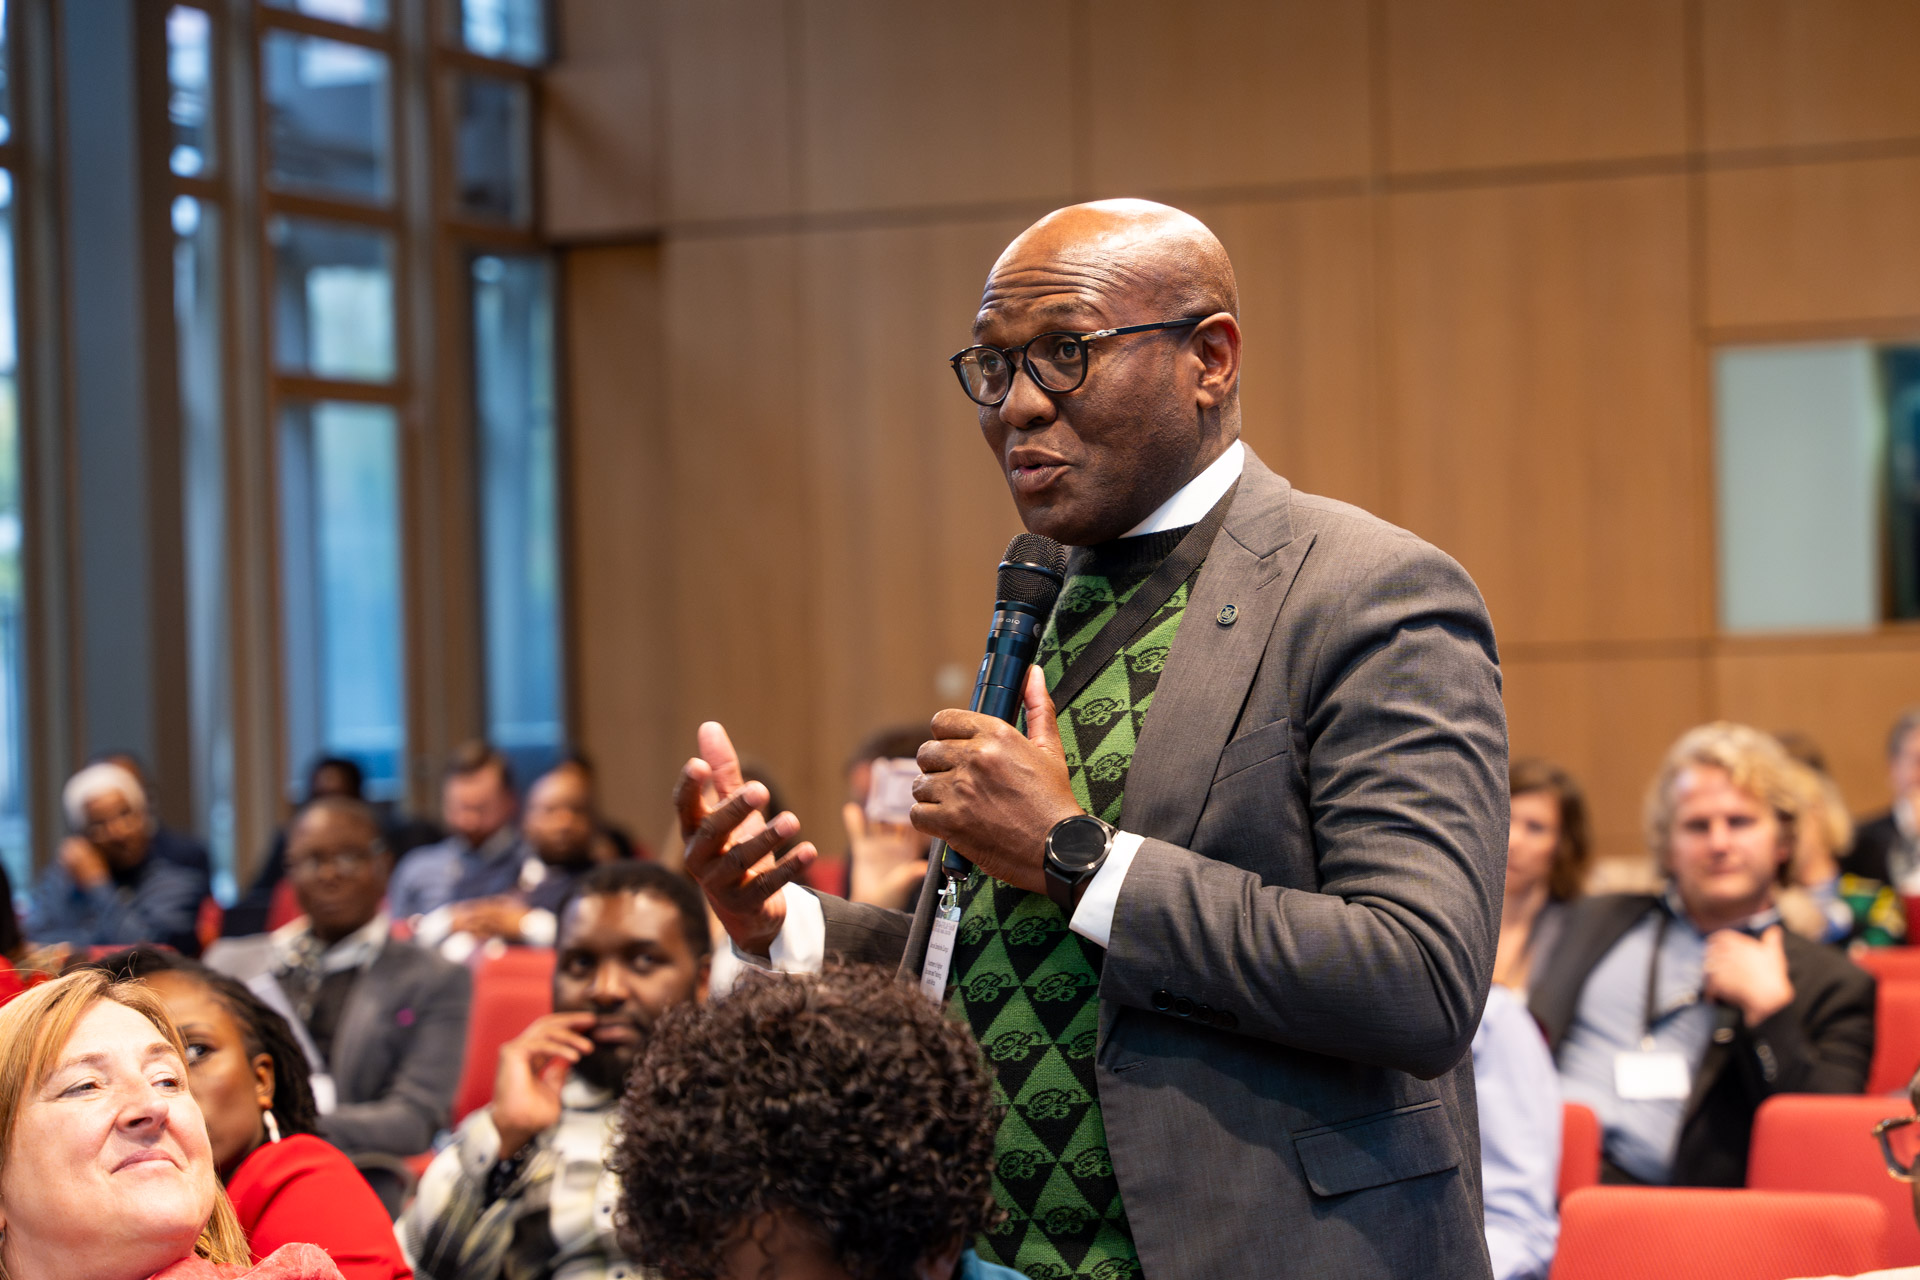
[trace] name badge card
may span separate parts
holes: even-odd
[[[1648,1101],[1684,1101],[1691,1093],[1690,1067],[1685,1056],[1677,1052],[1649,1051],[1620,1052],[1615,1059],[1616,1094],[1623,1100]]]
[[[959,925],[958,917],[949,918],[943,913],[936,917],[933,923],[920,984],[922,993],[938,1005],[944,1001]]]

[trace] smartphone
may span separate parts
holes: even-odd
[[[914,801],[911,788],[921,771],[914,758],[877,758],[871,762],[869,791],[866,803],[866,816],[869,824],[908,825]]]

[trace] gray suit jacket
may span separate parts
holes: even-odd
[[[1100,987],[1097,1081],[1113,1163],[1147,1278],[1482,1277],[1490,1274],[1483,1233],[1470,1047],[1489,985],[1497,935],[1507,829],[1507,743],[1495,647],[1484,603],[1463,569],[1428,544],[1349,505],[1300,493],[1249,454],[1237,494],[1200,574],[1142,732],[1126,788],[1121,827],[1147,837],[1121,888]],[[881,962],[901,956],[908,918],[824,898],[830,953]],[[1238,608],[1230,626],[1216,621],[1225,604]]]
[[[321,1136],[351,1155],[387,1154],[406,1157],[429,1149],[436,1133],[447,1125],[463,1065],[472,981],[467,970],[409,942],[390,939],[352,988],[335,1033],[328,1068],[334,1082],[337,1106],[321,1120]],[[248,983],[272,976],[275,961],[268,936],[222,940],[206,955],[208,965]]]

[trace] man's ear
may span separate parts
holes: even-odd
[[[709,996],[711,965],[711,956],[700,958],[697,964],[696,983],[693,1001],[697,1004],[705,1004]]]
[[[1226,312],[1212,315],[1194,330],[1193,347],[1201,365],[1195,400],[1201,409],[1215,409],[1228,402],[1237,386],[1241,354],[1242,338],[1236,319]]]

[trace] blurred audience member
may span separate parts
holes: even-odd
[[[173,954],[142,946],[104,959],[95,966],[115,977],[143,981],[160,999],[184,1043],[191,1091],[205,1118],[213,1160],[256,1258],[288,1243],[322,1246],[347,1280],[404,1280],[410,1273],[382,1203],[343,1153],[315,1135],[319,1122],[305,1053],[287,1021],[237,980]]]
[[[1904,942],[1906,931],[1904,912],[1899,896],[1887,884],[1840,870],[1840,855],[1852,842],[1852,825],[1839,789],[1832,779],[1796,756],[1793,773],[1802,794],[1803,811],[1796,825],[1795,850],[1791,866],[1791,885],[1781,893],[1780,906],[1786,927],[1813,941],[1837,945],[1887,946]]]
[[[274,836],[269,852],[248,892],[224,914],[222,932],[229,937],[257,934],[265,931],[275,894],[284,880],[287,827],[282,827]],[[363,800],[364,777],[360,766],[353,760],[336,756],[323,756],[313,762],[308,772],[306,793],[301,802],[302,806],[324,795]]]
[[[1841,864],[1844,871],[1892,885],[1900,894],[1920,895],[1920,707],[1911,708],[1900,716],[1890,732],[1887,745],[1892,803],[1887,811],[1861,823],[1852,848]]]
[[[212,877],[211,859],[205,843],[189,834],[175,830],[166,825],[158,807],[150,773],[137,755],[128,751],[108,751],[97,755],[88,763],[104,763],[117,765],[133,776],[147,798],[149,815],[153,825],[150,841],[150,855]]]
[[[390,910],[395,919],[410,920],[452,903],[496,896],[514,889],[528,853],[513,823],[518,806],[511,767],[505,756],[486,742],[473,741],[457,749],[446,768],[442,794],[442,819],[451,834],[439,843],[421,847],[408,854],[393,876],[390,892]]]
[[[704,900],[689,879],[662,867],[629,861],[603,865],[587,874],[562,906],[552,1012],[538,1019],[502,1050],[491,1104],[464,1121],[454,1143],[436,1156],[400,1226],[408,1254],[421,1275],[436,1280],[593,1280],[633,1273],[613,1233],[613,1212],[619,1188],[606,1162],[622,1080],[658,1019],[670,1008],[705,997],[710,947]]]
[[[1773,737],[1747,726],[1719,722],[1689,731],[1671,748],[1647,795],[1646,834],[1656,860],[1670,878],[1665,894],[1587,897],[1571,909],[1555,956],[1533,983],[1532,1006],[1554,1048],[1565,1096],[1595,1109],[1603,1127],[1606,1180],[1623,1183],[1742,1186],[1753,1115],[1762,1100],[1777,1093],[1851,1093],[1863,1089],[1873,1048],[1874,983],[1844,956],[1782,930],[1773,900],[1791,859],[1802,802],[1791,763]]]
[[[81,769],[65,785],[61,803],[70,832],[36,886],[27,934],[36,943],[63,943],[78,947],[156,942],[193,956],[200,952],[196,930],[199,908],[211,889],[207,873],[153,856],[154,827],[146,793],[136,777],[119,764],[97,763]]]
[[[1020,1273],[981,1261],[968,1246],[1002,1218],[993,1198],[994,1136],[999,1117],[989,1072],[971,1035],[888,969],[860,968],[793,977],[752,974],[725,1001],[676,1011],[654,1030],[627,1082],[612,1164],[620,1182],[619,1235],[628,1253],[672,1280],[756,1280],[764,1276],[808,1277],[812,1280],[1020,1280]]]
[[[302,1243],[285,1247],[248,1272],[249,1246],[215,1174],[207,1127],[187,1081],[186,1050],[156,995],[137,982],[115,982],[98,970],[83,970],[45,984],[0,1008],[0,1274],[16,1280],[51,1280],[56,1277],[114,1280],[254,1275],[282,1280],[338,1280],[339,1273],[321,1250]]]
[[[24,936],[14,909],[11,885],[4,866],[0,863],[0,1004],[27,988],[26,976],[18,970],[27,950]]]
[[[930,736],[926,726],[883,729],[868,738],[856,750],[847,768],[848,800],[842,811],[848,846],[845,896],[851,901],[909,911],[917,900],[927,869],[931,839],[913,829],[897,799],[910,809],[912,796],[897,776],[909,770],[917,776],[916,751]],[[816,886],[837,892],[841,886]]]
[[[509,891],[482,898],[455,901],[426,914],[416,924],[416,937],[423,945],[438,946],[449,959],[464,960],[478,942],[490,939],[536,946],[553,946],[556,934],[555,912],[581,878],[597,865],[595,845],[599,832],[589,771],[567,761],[537,779],[528,794],[520,849],[524,852],[516,883]]]
[[[1576,782],[1566,772],[1542,759],[1521,759],[1510,767],[1510,826],[1504,902],[1493,982],[1524,992],[1529,988],[1531,976],[1545,968],[1559,939],[1568,905],[1581,896],[1591,853],[1585,799]]]
[[[1491,990],[1471,1047],[1478,1103],[1485,1227],[1494,1280],[1544,1280],[1552,1264],[1558,1237],[1557,1194],[1561,1152],[1562,1102],[1554,1062],[1538,1027],[1519,996],[1496,984]]]
[[[390,919],[381,906],[392,864],[381,843],[378,818],[365,802],[325,796],[302,809],[289,830],[287,865],[304,916],[269,935],[220,941],[208,953],[209,966],[239,979],[291,1022],[316,1073],[313,1085],[321,1114],[318,1133],[351,1156],[393,1212],[408,1181],[399,1158],[425,1151],[448,1118],[461,1070],[471,990],[469,973],[419,946],[390,937]]]

